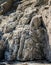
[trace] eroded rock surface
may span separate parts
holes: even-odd
[[[42,16],[46,27],[48,36],[47,43],[45,49],[46,47],[45,52],[45,53],[49,61],[51,61],[51,22],[50,18],[51,20],[51,15],[50,10],[51,12],[51,6],[49,6],[48,9],[43,11]],[[43,14],[44,13],[46,14]],[[46,21],[46,22],[45,23],[45,21]]]
[[[50,35],[51,31],[50,33],[51,27],[51,20],[50,22],[51,18],[51,3],[50,3],[51,1],[49,0],[17,0],[19,1],[13,0],[8,0],[8,2],[7,0],[5,4],[5,2],[1,4],[1,8],[0,13],[3,15],[0,15],[0,51],[1,49],[0,54],[0,59],[8,61],[17,61],[15,60],[20,61],[29,61],[34,60],[32,61],[37,60],[42,60],[46,58],[47,60],[51,61],[51,33]],[[3,8],[4,6],[4,10]]]

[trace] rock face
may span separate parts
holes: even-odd
[[[45,32],[46,34],[46,29],[45,29],[42,21],[42,17],[39,15],[37,15],[33,17],[29,25],[23,25],[25,26],[21,25],[17,26],[17,30],[13,31],[13,36],[10,37],[12,38],[8,37],[8,36],[7,34],[8,39],[7,50],[6,48],[5,55],[5,59],[8,61],[12,61],[18,59],[16,60],[24,61],[38,59],[43,59],[44,57],[43,48],[44,50],[44,45],[46,41],[45,36],[46,36]],[[4,34],[3,38],[6,38]],[[11,35],[10,33],[9,37]],[[41,25],[42,25],[42,26],[41,27]],[[9,25],[9,27],[10,27],[10,26]],[[28,26],[30,27],[27,27]]]
[[[45,3],[46,5],[48,1],[49,0],[42,0],[44,1],[40,0],[30,0],[24,2],[25,1],[23,0],[22,0],[23,2],[20,6],[19,4],[18,7],[18,9],[24,10],[27,6],[28,5],[29,7],[30,4],[34,4],[34,6],[41,5]],[[5,13],[10,9],[13,4],[14,1],[17,1],[15,0],[6,0],[6,2],[3,1],[5,0],[3,0],[0,2],[1,6],[1,7],[0,11],[1,9],[0,14],[4,14]],[[1,3],[4,2],[3,4]],[[18,1],[19,1],[20,0],[18,0]]]
[[[46,52],[45,53],[49,61],[51,61],[51,23],[50,18],[51,20],[51,15],[50,10],[51,12],[51,5],[48,9],[43,11],[42,16],[47,29],[48,39],[47,38],[47,43],[45,49]],[[44,13],[46,14],[43,14]],[[45,23],[45,21],[46,21],[46,22]]]
[[[51,5],[47,4],[51,2],[48,0],[17,0],[19,1],[13,0],[8,0],[8,2],[7,0],[5,4],[5,2],[1,4],[1,5],[2,9],[3,7],[5,8],[0,10],[1,13],[2,11],[2,15],[0,15],[0,59],[3,60],[3,59],[7,61],[17,61],[15,60],[20,61],[27,61],[42,60],[46,58],[47,60],[51,61],[51,46],[50,48],[51,44],[51,33],[50,35],[51,31],[50,33],[51,27],[51,20],[50,22],[51,16],[51,11],[50,13],[51,9]],[[17,6],[16,11],[14,7]],[[8,10],[11,9],[11,11]],[[12,8],[13,6],[13,10]]]

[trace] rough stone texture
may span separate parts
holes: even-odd
[[[7,0],[5,4],[5,2],[1,4],[1,6],[2,8],[1,8],[0,12],[2,12],[2,15],[0,15],[0,51],[1,49],[0,54],[0,59],[8,61],[27,61],[42,60],[47,59],[45,60],[51,61],[51,33],[50,35],[51,31],[51,20],[50,22],[51,18],[51,1],[49,0],[17,0],[19,1],[14,0],[14,3],[13,0],[8,0],[8,2]],[[16,9],[14,8],[16,5]],[[5,8],[3,9],[2,9],[3,7]]]
[[[43,11],[42,15],[45,25],[47,29],[48,39],[47,38],[47,43],[45,49],[45,53],[48,60],[51,61],[51,22],[50,18],[51,20],[51,15],[50,10],[51,12],[51,5],[48,9]],[[44,13],[46,14],[43,14]],[[46,21],[46,22],[45,23],[45,21]]]
[[[27,27],[28,25],[23,25],[22,23],[21,25],[17,25],[16,30],[15,31],[13,31],[14,30],[14,28],[12,28],[13,23],[11,24],[11,26],[9,26],[7,25],[6,29],[4,28],[4,30],[5,32],[4,33],[8,33],[3,35],[3,39],[7,39],[7,43],[9,43],[7,44],[7,47],[5,52],[5,58],[7,61],[12,61],[17,59],[17,60],[20,60],[20,61],[34,60],[34,59],[39,59],[39,60],[44,58],[43,48],[46,41],[45,36],[47,35],[45,33],[46,33],[46,29],[44,28],[42,17],[41,15],[37,15],[32,18],[31,22],[29,23],[29,27]],[[9,34],[10,31],[10,34]],[[15,27],[13,26],[13,27]],[[12,33],[14,33],[12,34]],[[29,41],[29,40],[31,40]],[[5,26],[6,26],[6,25]],[[12,31],[11,31],[12,30]],[[12,31],[13,31],[13,32]],[[11,32],[12,32],[12,33]],[[17,58],[16,58],[17,57]]]

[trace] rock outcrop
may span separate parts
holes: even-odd
[[[51,16],[51,1],[49,0],[16,0],[18,1],[14,0],[9,0],[3,3],[1,3],[1,6],[0,15],[1,13],[0,18],[0,59],[3,60],[3,59],[7,61],[17,61],[15,60],[20,61],[28,61],[41,60],[45,59],[50,61],[51,63],[51,30],[50,32],[51,28],[51,20],[50,22]]]
[[[45,52],[45,53],[49,61],[51,61],[51,22],[50,18],[51,20],[51,15],[50,10],[51,12],[51,6],[49,6],[47,10],[44,10],[42,14],[43,20],[45,24],[47,31],[48,36],[47,43],[45,49],[46,47]],[[46,21],[46,22],[45,23],[45,21]]]

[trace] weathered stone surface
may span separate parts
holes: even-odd
[[[29,24],[31,20],[31,19],[35,14],[36,16],[37,10],[38,9],[31,7],[29,7],[25,9],[24,14],[20,19],[19,22],[19,24],[24,25]]]
[[[16,23],[15,22],[11,22],[7,24],[4,26],[4,28],[3,32],[5,33],[10,32],[14,30],[16,26]]]
[[[47,44],[46,44],[44,53],[46,54],[46,59],[50,61],[51,61],[51,32],[50,34],[51,26],[51,20],[50,22],[51,16],[51,11],[50,13],[51,9],[51,6],[50,6],[45,10],[44,10],[42,14],[43,20],[47,30],[47,36],[48,34],[47,40]]]
[[[18,5],[17,9],[20,10],[24,11],[25,7],[26,9],[28,5],[29,6],[32,4],[34,4],[34,6],[46,4],[48,4],[48,0],[42,0],[44,1],[40,0],[27,0],[29,1],[25,0],[27,1],[23,1],[23,3],[19,5]]]
[[[14,0],[14,3],[13,0],[8,0],[1,4],[0,12],[1,14],[5,13],[5,14],[0,16],[0,47],[1,45],[0,49],[3,51],[0,51],[0,58],[1,58],[8,61],[17,61],[15,60],[20,61],[29,61],[34,60],[32,61],[37,60],[41,60],[45,58],[47,58],[45,59],[51,61],[51,33],[50,35],[51,31],[50,32],[51,28],[51,20],[50,22],[51,18],[51,4],[50,6],[51,1],[49,0]],[[13,8],[16,7],[13,5],[16,5],[17,8]],[[6,44],[6,48],[5,50],[5,46]],[[49,5],[46,5],[47,4]]]
[[[17,58],[18,58],[18,60],[20,60],[20,61],[25,61],[25,60],[33,60],[33,59],[43,59],[44,54],[43,54],[43,47],[44,47],[44,44],[46,40],[43,41],[43,39],[45,39],[45,31],[44,30],[45,30],[45,28],[41,27],[41,22],[43,26],[42,19],[41,16],[36,16],[32,19],[31,23],[30,23],[31,25],[30,26],[31,28],[30,28],[31,30],[29,31],[29,30],[26,30],[22,33],[22,35],[21,35],[21,39],[20,39],[20,47],[18,52],[18,55]],[[37,26],[37,25],[39,25]],[[42,49],[40,50],[40,49]],[[29,41],[30,40],[30,41]],[[42,52],[41,51],[42,51]],[[42,54],[41,54],[42,53]]]
[[[5,55],[5,59],[8,61],[12,61],[18,59],[16,60],[24,61],[38,59],[43,59],[44,55],[43,51],[44,47],[44,44],[46,40],[42,40],[45,39],[45,34],[46,36],[45,32],[46,34],[46,30],[43,25],[42,18],[40,15],[37,15],[33,17],[30,23],[30,25],[17,25],[15,32],[14,30],[12,34],[12,35],[8,33],[4,35],[3,34],[3,38],[8,39],[7,50],[6,48]],[[42,25],[42,26],[41,27],[41,25]],[[10,26],[9,25],[9,27],[10,27]],[[28,26],[29,26],[29,27],[28,28]]]

